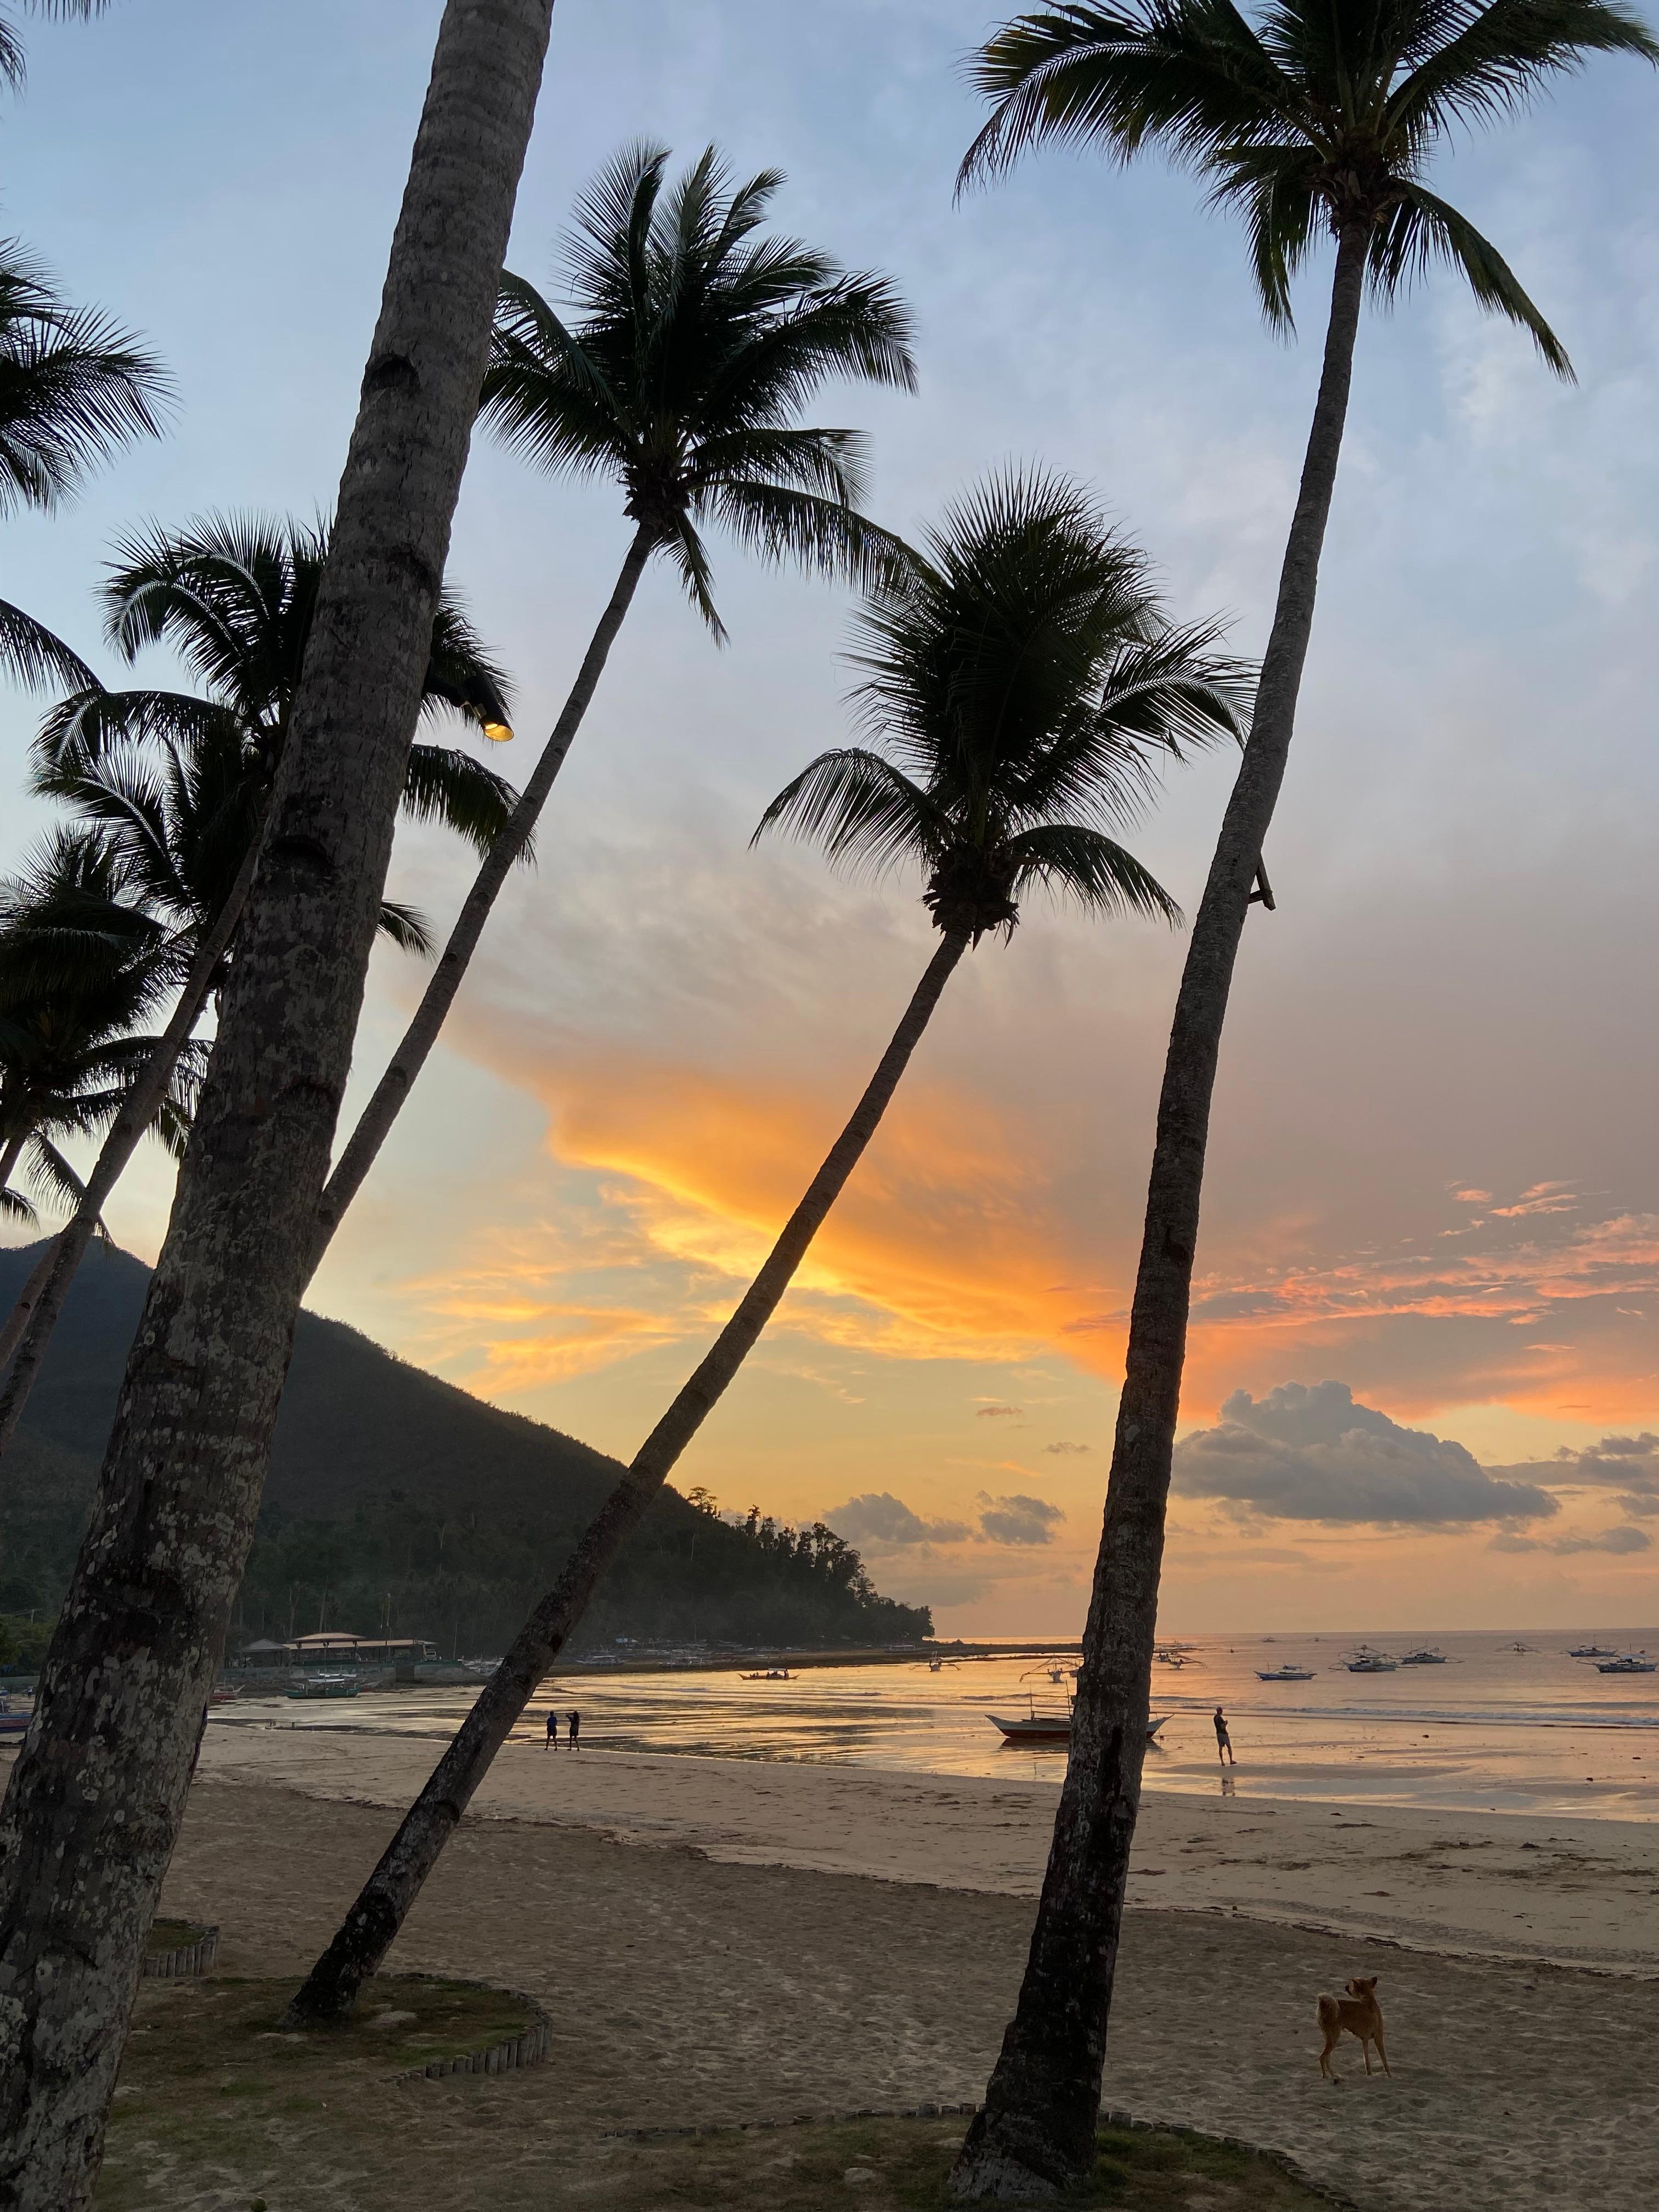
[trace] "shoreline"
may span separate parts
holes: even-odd
[[[1659,1832],[1651,1823],[1513,1813],[1446,1813],[1237,1794],[1206,1796],[1152,1788],[1144,1796],[1127,1895],[1131,1906],[1222,1916],[1462,1958],[1538,1960],[1623,1976],[1659,1978]],[[575,1753],[514,1738],[504,1749],[466,1817],[470,1822],[587,1830],[619,1844],[665,1847],[727,1864],[855,1877],[922,1888],[1030,1899],[1040,1888],[1059,1786],[832,1764],[589,1747]],[[436,1739],[343,1723],[299,1728],[215,1722],[203,1743],[202,1781],[274,1786],[313,1799],[401,1811],[427,1778]]]

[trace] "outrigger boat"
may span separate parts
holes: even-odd
[[[1069,1743],[1073,1727],[1072,1714],[1037,1713],[1033,1707],[1027,1717],[1012,1718],[989,1713],[985,1717],[1000,1732],[1007,1744],[1033,1743],[1051,1744]],[[1152,1744],[1170,1716],[1161,1716],[1149,1720],[1146,1730],[1146,1741]]]
[[[1379,1674],[1396,1671],[1401,1662],[1392,1656],[1362,1646],[1355,1655],[1343,1662],[1347,1671],[1357,1674]]]
[[[745,1681],[787,1681],[793,1679],[788,1670],[785,1668],[742,1674],[740,1679]]]
[[[1419,1666],[1447,1663],[1446,1656],[1437,1650],[1426,1647],[1401,1655],[1400,1664],[1407,1666]]]
[[[1576,1659],[1612,1659],[1618,1656],[1611,1648],[1592,1644],[1571,1648],[1566,1655]]]
[[[1256,1670],[1257,1679],[1264,1682],[1299,1682],[1315,1680],[1314,1671],[1287,1663],[1273,1670]]]
[[[1643,1654],[1625,1654],[1613,1660],[1597,1662],[1597,1671],[1603,1674],[1650,1674],[1659,1671],[1659,1663]]]

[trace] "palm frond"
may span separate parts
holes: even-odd
[[[0,240],[0,513],[18,503],[50,511],[90,471],[138,436],[159,436],[172,387],[158,360],[112,320],[95,310],[70,308],[55,290],[49,277],[14,240]]]
[[[711,501],[720,522],[740,543],[774,563],[792,560],[803,568],[865,587],[878,587],[903,563],[908,551],[902,539],[841,501],[770,483],[726,483]]]
[[[1528,332],[1547,365],[1565,381],[1577,381],[1567,353],[1496,247],[1453,208],[1418,185],[1401,185],[1399,203],[1372,235],[1370,271],[1374,286],[1389,297],[1437,260],[1459,270],[1480,306],[1518,325]]]
[[[402,807],[412,819],[439,822],[468,840],[479,852],[488,852],[506,826],[520,796],[514,787],[467,753],[459,750],[417,744],[410,748],[406,765]]]
[[[437,947],[429,924],[416,909],[397,902],[382,901],[378,925],[380,932],[401,950],[426,959],[433,958]]]
[[[1179,927],[1183,918],[1180,908],[1147,869],[1123,848],[1092,828],[1058,821],[1037,825],[1011,838],[1004,848],[1016,894],[1036,884],[1055,896],[1073,899],[1089,911],[1104,915],[1129,914]]]
[[[23,688],[39,690],[55,684],[77,690],[97,684],[94,672],[68,645],[48,629],[13,604],[0,599],[0,672]]]
[[[1635,11],[1610,0],[1463,0],[1463,5],[1444,9],[1445,27],[1451,31],[1392,92],[1387,105],[1387,140],[1413,154],[1455,125],[1500,121],[1528,106],[1557,76],[1579,72],[1588,54],[1622,52],[1659,64],[1659,45]]]
[[[880,755],[865,748],[834,748],[818,756],[769,803],[751,839],[751,846],[770,830],[821,842],[831,861],[877,878],[903,860],[936,861],[948,849],[953,830],[949,817],[931,797]]]

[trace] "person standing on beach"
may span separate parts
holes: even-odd
[[[568,1747],[574,1750],[579,1747],[580,1712],[574,1710],[570,1712],[568,1724]]]
[[[558,1717],[556,1711],[550,1709],[546,1717],[546,1740],[544,1748],[556,1748],[558,1744]]]
[[[1228,1727],[1223,1709],[1218,1705],[1214,1711],[1213,1723],[1217,1740],[1218,1762],[1236,1763]]]

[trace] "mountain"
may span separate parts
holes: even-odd
[[[431,1638],[444,1651],[501,1650],[568,1553],[579,1531],[623,1472],[619,1462],[546,1425],[489,1406],[389,1353],[349,1326],[301,1312],[253,1550],[239,1601],[231,1642],[329,1628]],[[873,1591],[855,1552],[827,1529],[787,1530],[753,1513],[739,1525],[666,1487],[601,1587],[581,1630],[587,1644],[623,1635],[795,1644],[909,1640],[932,1632],[927,1609],[900,1606]],[[17,1439],[0,1466],[0,1613],[56,1609],[73,1565],[149,1273],[139,1260],[112,1247],[94,1246],[82,1261]],[[9,1310],[41,1248],[0,1249],[0,1313]]]

